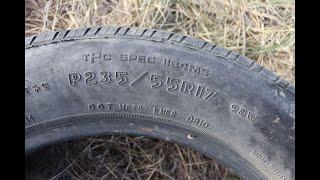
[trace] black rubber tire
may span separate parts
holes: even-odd
[[[238,173],[246,179],[295,179],[295,108],[294,87],[252,61],[236,53],[198,39],[160,30],[120,27],[94,27],[52,32],[26,38],[25,64],[25,137],[26,155],[42,146],[78,137],[102,134],[128,134],[149,136],[179,143],[197,150],[218,160]]]

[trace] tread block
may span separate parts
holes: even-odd
[[[155,32],[150,38],[155,41],[163,41],[168,39],[171,34],[172,34],[174,33],[169,33],[165,31],[159,30]]]
[[[217,46],[212,50],[212,54],[213,53],[217,55],[224,56],[222,57],[227,57],[227,56],[229,52],[229,51],[224,48],[220,47],[221,46]]]
[[[258,73],[262,71],[263,67],[257,63],[256,62],[252,65],[251,69],[253,72],[257,72]]]
[[[227,55],[227,59],[231,61],[235,61],[240,55],[239,53],[233,51],[229,51],[229,54]]]
[[[114,34],[114,35],[121,36],[125,36],[129,29],[130,31],[130,28],[126,27],[121,27],[121,28],[115,31]]]
[[[169,41],[170,42],[177,43],[181,43],[181,41],[187,36],[177,33],[175,33],[171,38]]]
[[[66,39],[64,39],[67,34],[68,34],[70,30],[63,30],[59,31],[59,32],[55,38],[54,41],[62,41]]]
[[[265,79],[273,81],[273,82],[277,80],[279,77],[270,71],[265,69],[263,69],[260,73]]]
[[[147,29],[147,30],[142,36],[142,38],[148,39],[149,38],[157,31],[154,29]]]
[[[210,43],[206,43],[203,48],[203,50],[207,52],[211,52],[216,46],[216,45]]]
[[[102,27],[92,27],[94,28],[90,28],[90,29],[85,36],[85,37],[90,38],[96,37],[95,36],[96,34],[99,29],[99,32]]]
[[[145,33],[147,29],[145,28],[130,28],[128,32],[127,31],[126,36],[131,37],[140,37]]]
[[[187,37],[183,40],[182,44],[186,45],[186,46],[195,48],[199,49],[203,49],[202,48],[205,44],[206,42],[201,40],[189,37]]]
[[[109,35],[108,30],[113,27],[102,27],[98,33],[96,33],[95,37],[100,38],[105,38],[107,35],[108,33]]]
[[[237,63],[246,67],[251,68],[253,65],[254,63],[255,62],[250,59],[244,56],[239,56],[238,60],[236,61]]]
[[[287,88],[289,85],[290,84],[282,79],[279,79],[277,83],[280,84],[278,85],[284,88]]]
[[[36,37],[37,36],[32,36],[25,38],[25,46],[27,47],[31,46],[31,44]]]

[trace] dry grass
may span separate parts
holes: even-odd
[[[267,68],[274,71],[288,81],[294,84],[294,24],[295,20],[294,15],[294,0],[288,0],[202,0],[125,0],[61,0],[27,0],[26,7],[26,35],[28,35],[60,29],[88,26],[113,25],[155,28],[191,35],[220,45],[241,53],[247,56],[261,64]]]
[[[200,179],[206,179],[215,180],[231,178],[238,179],[235,175],[229,174],[229,170],[218,164],[213,160],[187,148],[182,147],[177,144],[159,140],[142,137],[120,136],[102,136],[100,137],[79,139],[71,142],[67,142],[44,149],[34,155],[27,160],[29,164],[26,165],[28,173],[26,177],[33,180],[36,179],[68,179],[102,179],[145,180],[158,180],[167,179],[171,180]]]
[[[154,28],[183,33],[200,38],[238,52],[247,56],[269,69],[275,72],[283,78],[294,84],[294,69],[295,65],[294,44],[294,37],[295,9],[293,0],[170,0],[43,0],[26,0],[26,7],[25,11],[26,17],[26,36],[30,35],[60,29],[95,26],[112,25]],[[76,143],[64,143],[55,148],[63,149],[64,156],[61,160],[62,164],[54,169],[51,175],[61,172],[80,179],[93,179],[105,176],[105,179],[131,179],[148,179],[149,176],[153,179],[189,179],[224,179],[229,172],[211,160],[188,149],[162,141],[145,138],[140,138],[112,136],[89,139],[77,140]],[[92,156],[92,150],[96,155]],[[100,151],[101,147],[106,149]]]

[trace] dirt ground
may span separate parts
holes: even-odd
[[[294,85],[295,71],[295,31],[294,27],[295,19],[295,5],[293,0],[26,0],[25,15],[25,36],[56,30],[82,27],[103,26],[111,25],[118,26],[129,26],[161,29],[193,36],[219,45],[240,53],[248,57],[279,75]],[[142,137],[120,136],[101,136],[80,139],[59,144],[42,150],[30,158],[28,167],[37,167],[25,175],[31,179],[41,178],[41,175],[54,179],[146,179],[239,179],[232,172],[215,161],[192,150],[173,143]]]

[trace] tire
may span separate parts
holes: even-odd
[[[52,32],[25,38],[25,139],[26,155],[46,145],[79,137],[104,134],[120,134],[141,135],[158,138],[187,146],[216,159],[233,170],[246,179],[295,179],[295,96],[294,87],[249,59],[236,53],[198,39],[160,30],[122,27],[94,27]]]

